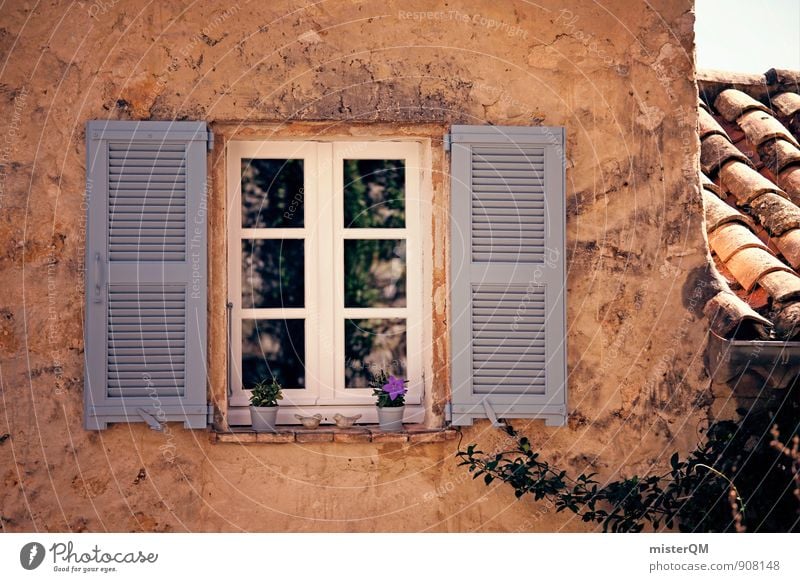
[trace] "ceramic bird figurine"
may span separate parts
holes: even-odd
[[[295,413],[295,418],[300,421],[303,426],[308,429],[314,429],[318,427],[322,419],[323,418],[321,414],[316,414],[312,416],[303,416]]]
[[[342,428],[348,428],[352,427],[357,420],[361,418],[362,415],[360,414],[348,417],[337,413],[333,417],[337,427]]]

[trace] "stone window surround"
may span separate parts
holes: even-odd
[[[300,427],[282,427],[275,432],[257,432],[244,427],[237,427],[227,431],[213,431],[209,438],[213,444],[220,443],[243,444],[336,443],[356,444],[367,443],[406,443],[413,444],[438,443],[453,440],[458,436],[458,429],[452,427],[440,428],[431,428],[418,424],[406,424],[403,431],[389,432],[382,431],[375,425],[358,425],[352,428],[341,428],[323,425],[316,429],[307,429]]]
[[[409,425],[410,429],[401,433],[378,434],[373,427],[365,426],[346,434],[325,424],[315,431],[306,431],[288,425],[281,442],[308,442],[305,438],[329,439],[338,442],[367,442],[363,434],[350,436],[362,430],[370,435],[369,442],[388,442],[384,439],[405,440],[438,439],[445,438],[421,435],[444,434],[444,404],[449,398],[449,344],[446,325],[447,272],[448,264],[446,249],[449,219],[449,181],[448,160],[441,144],[450,126],[442,124],[355,123],[351,122],[267,122],[255,123],[211,122],[210,127],[214,135],[213,148],[209,155],[210,164],[208,196],[209,266],[208,293],[209,336],[208,355],[209,399],[213,407],[213,425],[212,442],[227,442],[229,438],[256,442],[277,442],[263,433],[256,434],[248,429],[236,427],[232,429],[228,422],[227,376],[228,372],[227,287],[226,180],[226,144],[231,140],[284,139],[337,139],[364,140],[385,138],[414,139],[423,143],[423,167],[430,168],[430,175],[422,177],[430,191],[431,207],[422,226],[423,237],[429,237],[429,252],[425,253],[423,269],[426,274],[423,282],[426,322],[425,338],[430,344],[430,356],[424,364],[425,384],[424,406],[426,411],[424,426]],[[309,432],[327,436],[306,437]]]

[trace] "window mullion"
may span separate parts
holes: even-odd
[[[336,359],[338,355],[336,328],[336,297],[335,252],[336,242],[334,238],[336,207],[334,191],[334,183],[333,144],[321,142],[317,144],[317,187],[314,193],[314,223],[311,227],[312,237],[316,237],[312,245],[315,265],[316,281],[315,289],[316,297],[316,311],[312,317],[316,329],[312,330],[318,356],[318,364],[315,373],[315,382],[319,387],[319,398],[331,400],[335,395]]]

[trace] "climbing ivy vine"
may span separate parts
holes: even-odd
[[[499,481],[511,486],[517,498],[528,497],[552,502],[558,512],[567,511],[609,532],[638,532],[648,528],[658,531],[676,529],[683,532],[764,531],[794,532],[800,530],[800,486],[797,457],[790,454],[793,445],[796,454],[799,415],[797,402],[784,400],[779,410],[766,410],[756,413],[740,409],[741,418],[737,421],[722,421],[712,424],[705,432],[703,441],[683,460],[678,453],[671,454],[669,470],[659,474],[601,482],[591,473],[570,477],[567,471],[554,467],[533,448],[530,441],[508,424],[505,429],[515,444],[510,450],[488,454],[471,444],[456,453],[460,464],[487,485]],[[783,427],[783,438],[775,429],[778,424]]]

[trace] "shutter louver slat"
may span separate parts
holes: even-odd
[[[205,373],[206,315],[206,241],[205,206],[207,129],[203,122],[92,122],[87,124],[87,184],[89,196],[87,236],[87,270],[85,426],[90,429],[103,429],[111,422],[145,421],[156,430],[166,421],[182,421],[187,428],[205,428],[208,422]]]
[[[515,417],[544,419],[549,425],[562,425],[566,419],[564,260],[563,128],[456,126],[452,130],[452,186],[451,190],[452,242],[452,422],[457,425],[471,424],[477,418]]]
[[[506,146],[473,147],[471,153],[471,218],[473,260],[511,263],[542,262],[544,255],[544,232],[537,227],[544,224],[545,201],[543,180],[544,166],[544,148],[510,148]]]
[[[472,293],[472,316],[473,344],[472,373],[475,379],[476,393],[490,393],[495,387],[501,390],[511,389],[516,393],[543,394],[546,376],[544,350],[532,347],[513,345],[506,342],[533,336],[544,339],[545,311],[544,287],[538,287],[529,291],[524,288],[510,288],[475,286]],[[492,343],[484,341],[480,352],[476,353],[474,342],[481,338],[484,331],[501,331],[505,337],[495,337]]]
[[[185,330],[185,288],[180,286],[143,286],[138,293],[117,293],[116,286],[110,286],[108,301],[108,331],[109,355],[107,364],[109,388],[109,396],[118,397],[135,396],[144,389],[150,389],[150,394],[157,397],[165,396],[161,389],[167,385],[170,396],[182,396],[185,367],[185,355],[182,349],[173,350],[173,341],[182,347]],[[157,320],[165,321],[157,334],[141,326],[138,332],[126,331],[138,323]],[[121,341],[139,351],[121,361],[113,350]],[[124,325],[125,333],[118,329],[118,325]],[[134,325],[125,325],[133,319]],[[179,301],[170,300],[181,296]]]
[[[109,143],[109,260],[170,261],[185,261],[185,230],[178,231],[173,228],[186,222],[186,148],[184,144],[153,143],[136,145]],[[119,226],[126,224],[134,227],[124,233],[120,233]]]

